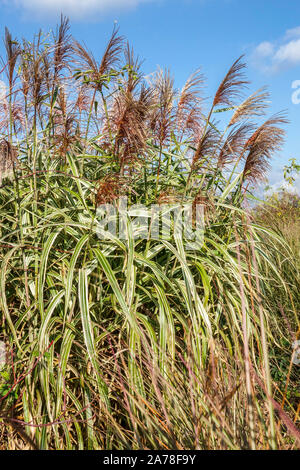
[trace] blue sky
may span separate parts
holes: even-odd
[[[290,123],[287,127],[287,141],[282,153],[276,156],[272,163],[272,170],[269,176],[272,184],[279,184],[282,179],[282,168],[290,158],[295,158],[300,162],[299,132],[300,127],[300,0],[194,0],[0,0],[0,22],[2,37],[6,25],[11,31],[13,36],[30,38],[40,27],[46,31],[55,26],[61,11],[70,17],[73,35],[80,41],[84,41],[95,54],[100,54],[116,20],[122,34],[126,36],[140,56],[145,59],[144,70],[149,73],[156,69],[157,65],[170,68],[174,75],[176,87],[181,87],[191,72],[200,67],[207,78],[206,92],[209,97],[213,95],[220,81],[233,61],[243,53],[248,64],[248,75],[252,83],[249,92],[267,85],[271,94],[271,104],[270,113],[287,110]],[[4,50],[1,42],[0,53]]]

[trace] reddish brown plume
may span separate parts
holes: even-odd
[[[254,126],[247,123],[245,123],[240,126],[236,126],[232,128],[225,141],[219,153],[218,158],[217,165],[219,169],[224,168],[226,165],[238,160],[240,155],[244,148],[247,139],[251,131],[253,131]]]
[[[221,105],[226,106],[230,106],[234,105],[235,101],[240,98],[243,90],[250,82],[245,79],[244,70],[246,67],[245,63],[241,62],[242,56],[236,60],[229,70],[225,77],[221,83],[218,89],[213,102],[213,107]]]
[[[275,152],[281,149],[284,139],[285,131],[280,126],[288,122],[285,116],[281,114],[277,114],[268,120],[255,131],[245,144],[244,151],[246,154],[246,158],[243,175],[243,179],[251,182],[255,182],[264,178],[265,174],[269,167],[269,160]]]
[[[237,107],[229,123],[229,127],[234,125],[244,119],[255,116],[259,116],[264,115],[266,110],[268,106],[268,100],[270,96],[268,92],[264,88],[257,91],[251,95]]]
[[[204,80],[203,76],[198,69],[196,72],[189,77],[180,94],[177,105],[176,118],[176,123],[177,131],[183,135],[187,131],[196,132],[200,125],[201,119],[201,107],[203,99],[200,96]]]

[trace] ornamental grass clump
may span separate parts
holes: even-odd
[[[40,33],[31,40],[16,41],[6,30],[6,55],[3,59],[3,77],[8,89],[0,109],[1,141],[7,153],[1,153],[2,182],[0,190],[0,298],[1,320],[0,340],[5,344],[7,360],[0,377],[0,427],[1,449],[294,449],[299,447],[299,399],[293,381],[297,366],[292,363],[292,340],[278,318],[281,306],[296,340],[299,335],[299,322],[293,299],[300,278],[287,244],[281,235],[255,220],[246,207],[252,186],[264,177],[271,157],[282,146],[286,119],[282,113],[267,118],[268,93],[263,89],[247,97],[244,58],[239,58],[228,71],[210,104],[203,97],[203,73],[197,70],[179,92],[169,71],[159,70],[146,80],[139,60],[115,28],[101,58],[94,57],[87,47],[71,38],[68,21],[63,17],[56,33]],[[177,235],[173,214],[168,218],[168,233],[152,238],[149,224],[145,235],[138,238],[134,215],[126,214],[123,233],[99,237],[99,208],[108,205],[117,212],[124,197],[130,207],[141,204],[146,218],[156,205],[166,211],[187,205],[191,208],[191,226],[201,242],[190,248],[186,234]],[[273,285],[283,300],[280,307],[270,293]],[[282,267],[287,261],[294,276],[287,280]],[[202,207],[202,226],[196,226],[197,206]],[[225,127],[216,122],[221,113],[229,118]]]

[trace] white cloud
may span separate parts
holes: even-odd
[[[110,12],[117,12],[134,8],[143,3],[155,0],[15,0],[8,2],[8,0],[0,0],[3,3],[12,3],[21,9],[27,14],[28,14],[40,17],[44,17],[53,16],[62,13],[71,18],[77,20],[91,18],[98,14],[104,14]]]
[[[254,50],[252,54],[252,60],[254,65],[258,68],[267,73],[275,73],[288,68],[300,65],[300,26],[287,30],[283,38],[272,42],[265,41],[259,44]]]
[[[265,41],[267,42],[263,42],[257,46],[256,51],[257,54],[261,57],[267,57],[272,55],[274,51],[274,46],[272,43]]]
[[[271,184],[266,192],[267,195],[270,195],[281,190],[283,190],[292,194],[296,194],[300,196],[300,175],[296,176],[295,175],[295,180],[293,184],[289,184],[287,181],[283,180],[277,182],[272,185]]]
[[[284,63],[282,62],[290,63],[291,65],[295,64],[296,65],[300,63],[300,39],[296,40],[293,40],[286,44],[279,47],[277,51],[274,56],[274,61]]]
[[[300,26],[293,28],[286,31],[285,38],[288,39],[298,37],[300,36]]]
[[[269,190],[265,191],[263,186],[261,187],[262,191],[262,195],[264,192],[267,196],[282,189],[288,192],[300,195],[300,174],[292,174],[295,180],[292,185],[287,182],[283,177],[283,167],[279,166],[280,167],[273,167],[270,172],[268,176],[267,186]]]

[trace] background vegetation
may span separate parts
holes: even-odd
[[[2,68],[8,88],[0,104],[1,148],[0,228],[1,340],[6,344],[6,357],[0,373],[0,448],[5,449],[288,449],[299,448],[299,366],[295,365],[292,343],[299,338],[299,202],[284,197],[253,212],[249,208],[252,187],[264,177],[270,157],[282,146],[286,117],[281,114],[266,118],[268,93],[263,89],[246,96],[247,81],[242,57],[231,66],[211,101],[202,96],[204,78],[199,70],[191,76],[181,91],[176,91],[169,71],[159,70],[146,79],[130,46],[114,30],[100,60],[70,36],[68,22],[64,17],[55,33],[39,34],[30,41],[13,39],[7,29],[5,35],[6,56]],[[97,207],[105,202],[117,205],[121,195],[126,195],[131,204],[202,204],[205,208],[204,243],[191,252],[182,238],[135,240],[133,220],[128,216],[125,241],[115,237],[101,241],[97,235]]]

